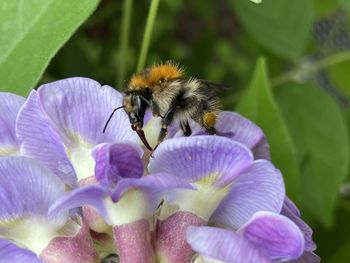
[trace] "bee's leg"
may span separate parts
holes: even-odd
[[[168,127],[171,123],[173,121],[174,115],[175,110],[177,106],[176,104],[173,104],[164,115],[162,119],[162,127],[160,131],[158,136],[158,140],[157,144],[153,150],[154,151],[158,146],[165,138],[167,134]]]
[[[214,126],[216,122],[217,117],[215,113],[211,112],[205,112],[202,117],[202,123],[203,127],[207,130],[208,133],[212,135],[217,134],[217,132]]]
[[[154,151],[158,146],[165,138],[167,134],[168,126],[173,122],[174,118],[174,114],[177,110],[181,109],[183,110],[185,106],[190,105],[192,105],[196,98],[192,97],[183,98],[184,93],[183,92],[179,94],[178,94],[176,98],[174,99],[166,113],[164,115],[162,119],[162,127],[158,136],[158,142],[156,146],[153,150]]]
[[[184,134],[184,136],[190,136],[192,133],[191,127],[190,126],[188,122],[189,121],[180,121],[180,127]]]

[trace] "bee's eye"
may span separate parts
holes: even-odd
[[[164,78],[160,78],[159,83],[160,84],[164,83],[166,79]]]

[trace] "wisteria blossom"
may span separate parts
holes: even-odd
[[[25,98],[11,93],[0,92],[0,152],[0,156],[14,155],[18,154],[20,145],[15,133],[15,125],[18,112],[20,108],[23,104],[25,102]]]
[[[112,110],[121,105],[122,94],[108,86],[102,86],[93,80],[85,78],[71,78],[44,85],[29,94],[27,99],[7,93],[0,93],[0,125],[0,156],[18,155],[22,157],[0,157],[0,201],[3,205],[0,209],[0,262],[14,262],[8,259],[13,257],[16,262],[96,262],[111,256],[119,258],[120,262],[196,262],[320,262],[314,251],[317,247],[312,240],[312,229],[300,218],[300,212],[286,195],[282,174],[270,161],[269,146],[262,130],[252,122],[233,112],[221,112],[216,128],[219,132],[217,136],[209,136],[196,122],[189,122],[193,133],[190,137],[184,137],[176,122],[171,126],[167,137],[152,154],[143,148],[137,136],[132,130],[126,113],[122,110],[116,112],[105,133],[101,132]],[[157,125],[158,120],[147,116],[145,130],[147,139],[152,143],[158,134]]]
[[[99,182],[99,185],[85,187],[72,191],[54,205],[51,212],[56,212],[62,209],[72,208],[81,205],[89,204],[95,207],[106,221],[108,225],[112,226],[116,245],[116,249],[122,262],[153,262],[155,258],[153,252],[151,236],[155,226],[153,222],[157,219],[154,215],[161,201],[164,192],[176,188],[186,188],[191,189],[195,188],[185,181],[166,173],[155,173],[147,176],[143,176],[143,165],[140,156],[140,150],[137,146],[133,146],[129,144],[105,144],[95,151],[96,165],[96,178]]]
[[[47,166],[68,185],[73,186],[81,180],[94,175],[94,161],[92,157],[92,149],[100,143],[108,143],[124,141],[137,142],[137,136],[132,132],[126,115],[121,112],[117,112],[107,131],[102,134],[102,129],[109,115],[115,107],[121,105],[122,94],[107,86],[102,86],[94,80],[83,78],[71,78],[44,85],[31,92],[19,114],[16,128],[16,132],[21,144],[21,153],[25,156],[31,157],[39,160]]]
[[[203,258],[198,257],[196,262],[211,262],[207,259],[213,259],[220,260],[224,262],[250,263],[257,262],[281,262],[293,259],[299,258],[302,254],[304,250],[304,238],[300,229],[289,219],[281,215],[269,212],[256,212],[246,224],[236,231],[223,229],[212,227],[189,227],[187,230],[187,240],[191,247]]]
[[[89,235],[89,230],[84,221],[78,214],[73,221],[67,210],[63,210],[53,216],[49,216],[48,212],[52,204],[65,193],[65,187],[62,181],[48,169],[35,160],[23,157],[0,157],[0,194],[1,198],[0,215],[0,262],[16,262],[20,263],[43,262],[96,262],[98,256],[93,244],[92,238]]]
[[[171,262],[187,262],[192,256],[191,251],[185,241],[185,232],[188,225],[205,225],[210,221],[236,229],[245,223],[256,211],[270,211],[279,213],[282,207],[285,193],[283,180],[280,172],[267,161],[263,160],[254,161],[252,152],[242,144],[220,136],[195,136],[186,138],[169,139],[158,147],[154,154],[154,158],[150,160],[149,172],[166,172],[175,175],[179,178],[187,180],[197,187],[197,191],[180,190],[172,191],[165,196],[164,210],[160,215],[159,235],[156,242],[157,250],[163,257],[169,258]],[[181,244],[188,248],[188,253],[178,254],[177,247]],[[169,238],[170,234],[174,239]]]

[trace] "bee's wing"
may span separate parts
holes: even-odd
[[[220,91],[227,91],[231,89],[232,87],[229,86],[224,84],[215,83],[208,80],[200,79],[198,79],[199,82],[204,85],[210,88],[211,89],[217,90]]]

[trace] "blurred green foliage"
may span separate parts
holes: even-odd
[[[259,59],[257,63],[252,79],[245,93],[241,98],[236,108],[236,111],[258,124],[264,131],[270,144],[271,156],[272,161],[277,167],[283,171],[286,187],[287,195],[299,205],[301,200],[300,195],[301,194],[300,190],[301,186],[295,150],[291,137],[272,93],[271,88],[268,82],[268,78],[265,60]]]
[[[346,177],[348,168],[349,152],[347,132],[346,125],[340,109],[334,100],[321,89],[310,84],[289,84],[276,90],[276,96],[277,100],[293,139],[297,151],[296,152],[300,169],[300,175],[302,192],[301,193],[302,201],[301,206],[308,216],[316,218],[329,226],[332,224],[333,215],[338,199],[338,193],[342,183]]]
[[[224,107],[229,110],[236,109],[258,123],[263,129],[271,144],[272,159],[284,175],[288,194],[296,201],[315,232],[315,240],[319,247],[317,252],[325,262],[347,262],[350,257],[350,229],[348,225],[350,218],[350,191],[346,184],[349,180],[350,76],[350,5],[348,0],[265,0],[258,5],[246,0],[190,1],[161,0],[154,14],[154,26],[149,22],[148,33],[144,34],[150,5],[156,1],[101,0],[96,11],[85,21],[95,8],[99,0],[66,1],[50,0],[27,0],[21,5],[15,1],[0,1],[0,89],[25,94],[31,89],[42,83],[73,76],[85,76],[123,90],[130,75],[137,70],[142,45],[147,46],[144,36],[150,40],[146,61],[147,65],[170,59],[183,64],[190,75],[233,86],[231,90],[222,95]],[[81,28],[72,34],[81,23]],[[57,52],[66,40],[65,45]]]
[[[43,72],[48,65],[49,61],[58,50],[68,39],[76,29],[92,12],[96,7],[99,1],[97,0],[82,0],[78,6],[67,1],[61,1],[49,0],[45,1],[37,0],[30,1],[1,1],[0,6],[1,13],[0,16],[0,35],[3,41],[0,42],[0,70],[1,90],[10,89],[22,95],[27,95],[27,92],[36,85]]]

